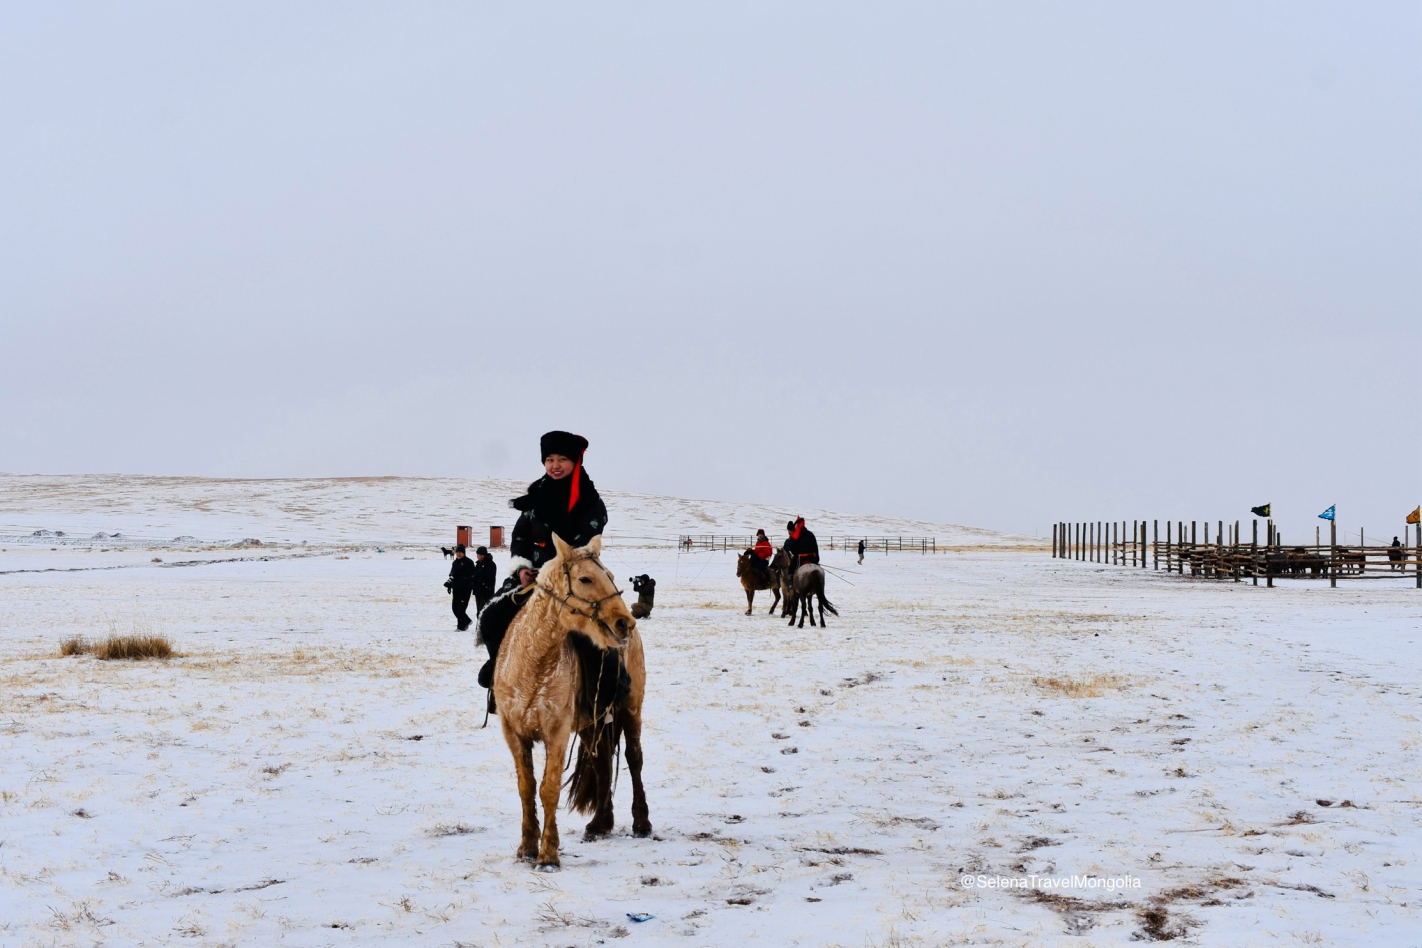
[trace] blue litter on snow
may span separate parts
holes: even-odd
[[[627,917],[634,922],[643,922],[654,919],[653,915],[646,913],[627,913]]]

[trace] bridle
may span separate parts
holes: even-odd
[[[577,615],[593,620],[615,641],[619,638],[600,614],[601,606],[608,601],[622,596],[622,591],[616,588],[614,576],[601,562],[596,554],[589,554],[565,561],[562,565],[568,591],[566,595],[560,597],[556,591],[540,582],[535,584],[562,608]],[[613,582],[613,592],[597,600],[592,600],[574,593],[571,566],[580,560],[592,560]],[[586,605],[590,611],[584,611],[571,604],[571,599]]]

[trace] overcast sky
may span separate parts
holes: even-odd
[[[1287,534],[1311,538],[1318,511],[1337,503],[1342,527],[1391,534],[1422,496],[1422,56],[1422,7],[1415,3],[1131,3],[858,4],[11,4],[0,44],[0,470],[272,476],[380,474],[537,476],[539,433],[568,427],[591,438],[587,467],[602,488],[915,516],[1032,533],[1065,518],[1248,518],[1248,506],[1271,500]]]

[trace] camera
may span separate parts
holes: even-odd
[[[633,591],[640,594],[646,592],[650,593],[655,589],[656,581],[647,574],[643,574],[638,576],[629,578]]]

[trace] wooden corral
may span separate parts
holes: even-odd
[[[1367,545],[1360,531],[1358,544],[1339,543],[1335,524],[1330,524],[1329,544],[1318,537],[1313,545],[1287,545],[1271,520],[1266,522],[1262,539],[1258,519],[1251,522],[1251,539],[1243,541],[1240,522],[1165,521],[1163,536],[1160,521],[1061,522],[1053,526],[1052,556],[1058,558],[1165,571],[1194,577],[1258,582],[1262,577],[1270,587],[1276,578],[1327,578],[1334,587],[1340,578],[1351,579],[1414,576],[1417,587],[1422,589],[1422,525],[1399,546]]]
[[[925,554],[938,552],[935,537],[840,536],[830,536],[818,539],[822,549],[855,552],[861,540],[865,542],[866,553],[915,552]],[[715,535],[679,535],[677,548],[682,552],[738,552],[754,546],[755,538],[751,536]],[[772,543],[779,545],[780,541],[772,538]]]

